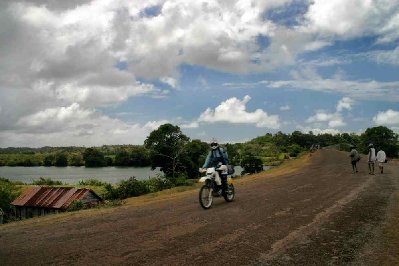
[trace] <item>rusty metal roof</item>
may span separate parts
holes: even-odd
[[[73,201],[82,199],[89,193],[91,193],[100,200],[102,199],[92,190],[85,188],[61,187],[52,187],[38,186],[34,186],[27,189],[16,199],[10,204],[17,206],[36,207],[58,209],[67,209]]]

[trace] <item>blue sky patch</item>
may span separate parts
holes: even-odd
[[[283,25],[288,27],[292,27],[300,24],[301,20],[303,19],[303,15],[307,12],[309,4],[305,1],[295,0],[291,2],[280,7],[274,8],[269,10],[264,14],[264,18],[273,22],[280,25]]]

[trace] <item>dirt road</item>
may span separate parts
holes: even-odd
[[[360,172],[352,175],[348,153],[331,150],[321,150],[313,154],[308,164],[296,172],[272,178],[259,178],[249,181],[236,182],[237,199],[231,204],[217,198],[211,210],[204,211],[198,204],[198,191],[183,193],[178,197],[141,206],[126,206],[94,215],[74,215],[54,223],[33,219],[18,226],[0,226],[0,265],[111,265],[318,265],[340,265],[350,263],[363,264],[362,255],[375,236],[376,230],[384,223],[386,210],[392,195],[398,191],[398,164],[387,164],[385,174],[368,175],[366,161],[360,161]]]

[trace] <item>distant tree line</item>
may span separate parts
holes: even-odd
[[[116,146],[107,146],[87,148],[71,147],[63,148],[59,147],[51,149],[49,147],[33,149],[35,148],[10,148],[0,149],[0,166],[55,166],[59,167],[72,166],[101,167],[108,166],[124,166],[141,167],[150,166],[149,151],[142,146],[134,145],[120,145]]]
[[[180,177],[189,178],[198,178],[198,168],[201,167],[209,150],[209,145],[205,142],[190,138],[183,134],[179,127],[171,124],[164,124],[149,134],[143,145],[106,145],[99,147],[86,148],[82,147],[54,147],[32,148],[6,148],[0,149],[0,166],[80,166],[93,167],[116,166],[125,167],[129,166],[140,167],[149,166],[153,168],[158,167],[164,172],[165,176],[173,180]],[[302,152],[308,150],[313,146],[327,147],[334,146],[343,150],[349,150],[349,145],[356,145],[358,150],[363,153],[367,152],[368,143],[372,143],[378,148],[382,148],[390,158],[398,157],[399,146],[398,141],[398,135],[386,127],[381,126],[366,129],[362,134],[347,133],[337,134],[322,134],[316,135],[312,132],[304,133],[296,130],[290,134],[279,132],[274,134],[268,133],[244,143],[226,144],[222,145],[228,150],[230,164],[243,166],[245,173],[252,173],[262,171],[264,165],[277,165],[286,159],[298,156]]]
[[[164,124],[149,134],[142,146],[130,145],[107,146],[86,148],[82,147],[53,148],[49,147],[39,148],[12,148],[0,149],[0,165],[16,165],[31,166],[35,165],[54,166],[65,166],[70,165],[92,167],[99,167],[112,165],[121,166],[143,166],[160,167],[165,176],[152,178],[147,180],[137,180],[134,176],[115,185],[95,180],[87,180],[80,185],[103,186],[105,199],[122,199],[183,185],[191,185],[194,179],[198,178],[198,168],[201,167],[209,150],[209,144],[198,140],[192,140],[181,132],[180,127],[170,124]],[[349,151],[350,145],[356,145],[358,150],[363,153],[367,153],[368,144],[373,143],[376,147],[384,150],[390,158],[397,158],[399,150],[398,135],[388,128],[380,126],[366,129],[361,135],[344,133],[335,135],[329,134],[316,135],[311,132],[305,133],[298,131],[288,134],[280,132],[273,134],[268,133],[244,143],[226,144],[222,145],[228,150],[230,165],[239,165],[244,169],[243,174],[263,171],[263,165],[275,165],[287,159],[298,156],[301,152],[306,151],[315,146],[326,147],[330,146]],[[0,177],[0,206],[6,214],[6,221],[12,220],[13,209],[9,203],[21,193],[21,187],[16,183]],[[53,185],[61,185],[50,179],[40,178],[34,184]]]

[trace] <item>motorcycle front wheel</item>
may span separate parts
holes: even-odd
[[[206,185],[205,185],[201,187],[199,194],[199,200],[201,207],[205,209],[209,209],[211,207],[213,200],[212,192],[212,188]]]
[[[226,202],[231,202],[233,201],[235,197],[235,193],[234,186],[233,184],[229,184],[228,187],[228,189],[224,195],[224,198]]]

